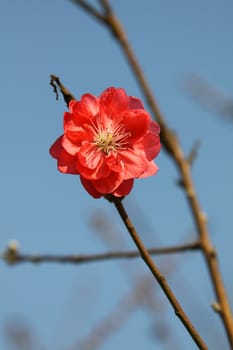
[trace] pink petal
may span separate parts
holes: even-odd
[[[141,152],[143,152],[144,153],[146,158],[150,161],[154,159],[158,154],[160,151],[161,147],[160,140],[159,136],[149,133],[142,138],[138,143],[134,144],[133,148],[136,153]]]
[[[63,135],[57,139],[51,147],[49,151],[52,157],[53,157],[58,160],[57,161],[57,166],[59,171],[63,173],[75,174],[79,174],[77,169],[76,166],[76,158],[65,151],[65,150],[62,146]]]
[[[124,166],[122,162],[118,156],[117,152],[116,154],[115,152],[114,154],[107,155],[105,159],[106,163],[111,170],[115,172],[122,172],[124,168]]]
[[[95,169],[102,160],[102,159],[104,156],[103,152],[97,148],[95,144],[92,144],[88,142],[83,142],[83,144],[78,155],[79,160],[81,164],[85,167],[92,169]]]
[[[76,144],[71,141],[70,141],[65,135],[62,140],[62,146],[67,152],[68,153],[72,155],[75,155],[79,152],[81,144],[80,146],[80,144]]]
[[[93,95],[91,94],[84,94],[81,99],[81,101],[71,101],[69,104],[69,108],[71,113],[84,115],[91,116],[95,116],[99,111],[99,99]]]
[[[94,187],[91,181],[86,179],[81,176],[80,175],[80,180],[83,186],[87,192],[95,198],[99,198],[103,195],[97,191]]]
[[[66,138],[67,138],[73,143],[80,146],[82,143],[82,141],[86,140],[90,142],[92,142],[94,137],[94,133],[93,126],[85,124],[82,126],[78,126],[71,121],[68,121],[70,122],[64,124],[64,134]]]
[[[113,172],[111,172],[108,177],[101,179],[92,181],[92,183],[96,190],[97,191],[103,194],[109,194],[114,192],[116,188],[120,185],[123,179],[122,178],[122,174]]]
[[[72,174],[78,175],[79,173],[76,167],[76,158],[73,156],[69,154],[64,150],[63,150],[57,162],[58,170],[63,173]]]
[[[152,161],[150,162],[148,162],[148,167],[146,171],[138,177],[140,178],[144,178],[154,175],[158,172],[159,169],[157,165]]]
[[[61,135],[53,144],[50,148],[49,151],[50,154],[53,158],[58,159],[63,149],[62,144],[62,140],[64,135]]]
[[[148,126],[150,118],[149,114],[146,111],[142,110],[128,110],[128,111],[124,113],[124,118],[123,122],[125,126],[126,130],[130,135],[129,137],[129,141],[130,143],[134,143],[137,139],[142,137],[146,134],[148,130]]]
[[[124,152],[119,153],[119,157],[122,162],[124,165],[124,169],[123,178],[125,179],[136,178],[140,176],[147,168],[147,164],[148,162],[144,155],[140,150],[136,152],[133,150],[128,149],[127,151],[122,151]]]
[[[134,180],[132,179],[127,180],[123,181],[121,185],[113,192],[113,195],[117,197],[122,197],[128,195],[132,189],[134,182]]]
[[[91,120],[94,118],[91,116],[89,116],[85,111],[85,114],[82,114],[78,112],[76,113],[65,112],[64,115],[64,120],[63,124],[64,128],[66,127],[75,128],[74,131],[81,127],[82,128],[87,124],[91,124]],[[76,101],[76,104],[77,102],[80,106],[80,102]],[[76,125],[76,129],[75,127]]]
[[[120,88],[116,88],[110,87],[103,92],[100,97],[100,115],[106,115],[110,117],[116,116],[120,114],[124,111],[128,109],[129,101],[129,99],[124,89]]]
[[[160,127],[158,123],[152,120],[150,120],[148,131],[157,135],[159,135],[160,131]]]
[[[111,170],[107,165],[103,157],[101,160],[97,165],[96,168],[89,168],[82,165],[78,157],[76,160],[76,166],[80,174],[87,179],[91,180],[95,180],[107,177],[110,174]]]
[[[143,104],[141,100],[133,96],[129,96],[129,109],[144,109],[144,108]]]

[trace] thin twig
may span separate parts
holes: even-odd
[[[105,23],[119,44],[130,66],[133,71],[146,100],[152,111],[156,120],[160,123],[161,129],[161,138],[164,148],[175,162],[180,172],[180,180],[188,201],[201,242],[202,250],[211,278],[217,301],[219,305],[219,314],[221,317],[225,327],[232,350],[233,348],[233,318],[230,306],[222,279],[217,259],[217,255],[210,240],[207,226],[206,215],[202,212],[194,187],[190,171],[190,166],[189,162],[185,157],[180,146],[180,144],[174,132],[169,129],[155,99],[135,55],[131,47],[121,23],[115,15],[107,0],[100,0],[105,14],[105,20],[101,23]]]
[[[70,1],[77,5],[78,5],[82,8],[90,15],[94,17],[98,20],[102,22],[105,22],[106,20],[104,15],[103,15],[94,8],[93,6],[82,0],[68,0]]]
[[[194,161],[197,159],[198,152],[201,144],[200,140],[196,140],[193,145],[190,151],[190,152],[186,158],[188,162],[191,165],[189,166],[193,166]]]
[[[185,88],[185,92],[189,94],[193,99],[203,107],[212,112],[219,115],[221,117],[225,118],[226,122],[227,121],[233,122],[233,97],[225,94],[220,90],[213,86],[203,78],[195,74],[190,74],[187,78],[183,87]]]
[[[8,246],[5,252],[1,254],[2,258],[9,264],[26,263],[67,263],[78,264],[94,262],[103,261],[122,259],[129,259],[141,257],[139,251],[115,251],[104,253],[93,254],[77,255],[63,255],[41,254],[21,254],[17,247]],[[182,245],[158,248],[152,248],[147,250],[151,255],[155,255],[174,254],[182,252],[197,251],[200,249],[200,245],[198,241],[196,242],[190,243]]]
[[[53,88],[53,90],[56,96],[57,101],[59,97],[59,95],[57,90],[57,86],[58,87],[60,91],[63,96],[65,102],[66,102],[68,108],[70,100],[75,100],[75,98],[72,94],[61,82],[59,77],[52,74],[50,76],[50,84]]]
[[[113,201],[116,208],[130,235],[138,249],[142,258],[163,290],[174,310],[176,315],[181,321],[194,341],[200,349],[204,350],[208,350],[207,346],[191,322],[173,293],[170,287],[165,278],[161,273],[151,257],[148,251],[145,247],[139,236],[128,215],[122,203],[122,201],[115,197]]]

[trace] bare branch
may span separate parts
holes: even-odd
[[[223,92],[213,86],[203,78],[197,75],[193,74],[186,79],[184,86],[186,92],[198,103],[205,108],[212,112],[221,116],[225,117],[225,120],[233,121],[233,97],[225,95]]]
[[[93,254],[77,255],[64,255],[42,254],[24,254],[20,253],[18,246],[10,243],[5,251],[1,255],[2,259],[7,263],[11,265],[21,263],[36,263],[34,264],[43,263],[67,263],[78,264],[94,262],[103,261],[123,259],[129,259],[141,257],[139,251],[115,251],[104,253]],[[200,248],[200,244],[197,240],[197,242],[188,243],[183,245],[174,246],[157,248],[151,248],[147,251],[152,255],[176,254],[177,253],[193,251],[198,251]]]
[[[108,1],[109,0],[99,0],[99,1],[102,6],[105,13],[106,14],[110,14],[108,13],[112,12],[111,6],[110,5]]]
[[[138,233],[132,223],[123,205],[121,199],[120,201],[117,197],[113,197],[115,198],[114,204],[128,232],[133,240],[139,251],[143,260],[150,270],[160,286],[173,308],[176,315],[180,320],[194,341],[201,350],[208,350],[208,348],[204,341],[199,334],[184,311],[165,278],[160,271],[151,257],[148,251],[145,247]]]
[[[182,185],[193,216],[202,245],[202,251],[210,274],[216,297],[222,311],[221,315],[228,337],[229,343],[233,349],[233,317],[224,285],[222,279],[218,263],[216,254],[213,254],[214,249],[210,240],[207,225],[206,218],[200,206],[199,201],[194,186],[191,175],[191,169],[188,161],[185,157],[182,150],[178,139],[173,131],[168,126],[160,110],[141,68],[131,47],[122,25],[114,13],[107,0],[101,0],[102,5],[105,10],[105,21],[101,20],[101,22],[107,25],[110,31],[119,44],[132,70],[144,96],[154,115],[161,127],[161,139],[164,147],[175,163],[180,173],[180,182]]]
[[[189,162],[190,166],[192,166],[197,157],[199,149],[201,144],[199,140],[197,140],[193,145],[189,154],[187,158],[188,164]]]
[[[83,0],[68,0],[77,5],[78,5],[90,15],[94,17],[96,19],[102,22],[105,22],[105,16],[98,12],[95,8],[85,1]]]
[[[63,96],[65,102],[66,102],[68,108],[70,100],[75,100],[75,98],[71,93],[61,82],[59,77],[54,75],[50,75],[50,84],[53,88],[53,90],[56,96],[56,100],[58,100],[59,96],[57,88],[58,87]]]

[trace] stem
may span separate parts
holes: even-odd
[[[118,198],[114,197],[113,202],[130,235],[137,247],[143,260],[150,270],[157,281],[161,287],[174,310],[176,315],[181,321],[194,341],[200,349],[204,350],[208,350],[207,346],[185,313],[183,309],[173,293],[164,276],[160,272],[144,245],[137,232],[126,212],[121,200]]]

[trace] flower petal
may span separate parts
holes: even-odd
[[[124,174],[123,172],[124,179],[136,178],[140,176],[147,168],[147,164],[148,162],[143,153],[140,149],[135,152],[134,150],[128,149],[129,150],[119,153],[119,157],[121,161],[124,165]]]
[[[62,146],[66,151],[68,153],[72,155],[76,155],[79,151],[81,146],[80,144],[77,144],[71,141],[64,135],[63,139],[62,140]]]
[[[63,135],[57,139],[51,147],[49,151],[52,157],[53,157],[58,160],[57,161],[57,166],[59,171],[63,173],[75,174],[79,174],[79,173],[76,167],[76,158],[65,151],[65,150],[62,146]]]
[[[129,96],[129,109],[144,109],[144,106],[141,100],[133,96]]]
[[[160,131],[160,127],[158,123],[152,120],[150,120],[148,131],[156,135],[159,135]]]
[[[121,173],[117,173],[112,171],[109,175],[109,176],[103,179],[100,179],[92,181],[92,183],[93,185],[96,190],[97,191],[103,194],[108,194],[113,193],[116,189],[121,184],[123,180],[122,175]]]
[[[95,144],[91,144],[88,142],[84,141],[79,153],[78,156],[80,163],[84,166],[91,169],[95,169],[102,160],[102,159],[104,156],[103,152],[99,149],[97,148]]]
[[[154,175],[158,172],[159,168],[158,167],[154,162],[155,161],[152,161],[148,163],[148,167],[146,171],[139,176],[139,178],[144,178]]]
[[[126,130],[129,134],[129,143],[133,143],[138,139],[144,136],[148,131],[148,127],[150,119],[149,115],[146,111],[142,110],[129,110],[125,113],[124,114],[124,118],[122,122],[125,126]]]
[[[146,158],[150,161],[154,159],[158,154],[160,151],[161,147],[160,140],[159,136],[149,133],[148,134],[144,136],[144,138],[135,144],[134,145],[133,147],[135,152],[137,153],[141,152],[144,153]]]
[[[95,168],[90,168],[86,167],[80,162],[79,157],[77,157],[76,162],[76,166],[80,174],[82,174],[87,179],[92,180],[96,180],[102,178],[104,179],[105,177],[109,176],[110,172],[111,172],[111,168],[109,168],[104,159],[104,158],[99,162]]]
[[[107,115],[108,117],[112,117],[116,116],[120,114],[124,111],[128,109],[129,101],[129,99],[124,89],[120,88],[116,88],[110,87],[103,92],[100,97],[100,115]]]
[[[91,94],[84,94],[81,98],[81,100],[79,101],[73,101],[75,100],[70,101],[69,106],[70,112],[76,114],[80,114],[86,116],[95,116],[98,114],[99,110],[99,98]]]
[[[127,180],[123,181],[121,185],[113,192],[113,195],[117,197],[123,197],[129,194],[132,189],[134,182],[134,180],[132,179]]]
[[[116,153],[110,153],[107,157],[106,155],[105,161],[108,167],[113,171],[118,172],[122,172],[124,168],[124,164],[123,163],[118,156],[118,154]]]
[[[98,192],[93,185],[91,181],[86,179],[81,176],[80,175],[80,180],[83,186],[87,192],[95,198],[100,198],[102,195],[102,193]]]
[[[62,140],[64,135],[61,135],[52,145],[49,150],[50,155],[54,158],[57,159],[58,159],[63,149],[62,144]]]
[[[69,154],[64,150],[63,150],[57,162],[58,170],[63,173],[79,175],[79,173],[76,167],[76,157],[73,156]]]

